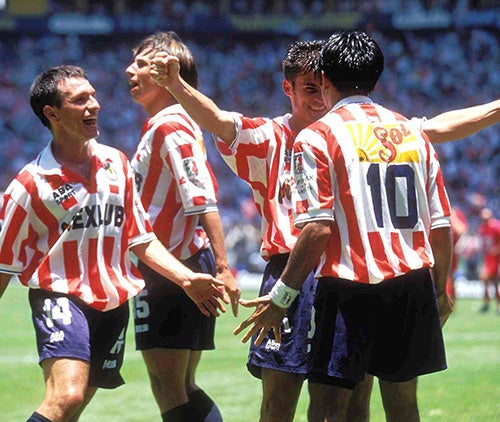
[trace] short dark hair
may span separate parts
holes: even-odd
[[[379,46],[374,39],[364,32],[360,31],[340,31],[331,35],[323,47],[319,66],[333,86],[341,92],[354,91],[358,90],[364,93],[370,93],[374,88],[384,68],[384,56]]]
[[[86,73],[82,68],[71,65],[63,65],[51,68],[38,75],[33,82],[30,88],[30,104],[35,114],[39,118],[43,125],[51,129],[50,121],[46,117],[43,112],[43,108],[47,105],[56,107],[60,107],[62,103],[62,99],[61,92],[58,85],[60,81],[72,78],[82,78],[88,80]]]
[[[288,49],[282,61],[282,69],[284,78],[293,83],[296,77],[311,72],[316,72],[318,68],[318,65],[324,41],[318,40],[311,41],[298,41],[291,44]]]
[[[165,52],[178,58],[180,65],[180,75],[188,84],[197,89],[198,81],[198,72],[196,62],[192,53],[185,43],[181,39],[178,34],[173,31],[168,31],[166,32],[159,32],[149,36],[140,41],[138,45],[132,49],[134,57],[139,54],[150,50],[153,52]]]

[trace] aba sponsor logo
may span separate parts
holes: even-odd
[[[79,210],[70,223],[63,223],[62,228],[64,230],[69,230],[95,228],[102,226],[110,226],[121,227],[125,219],[125,212],[123,206],[111,204],[106,204],[104,207],[97,205],[86,206]]]
[[[117,366],[117,361],[115,360],[110,360],[106,359],[103,364],[102,369],[115,369]]]
[[[54,202],[58,205],[63,205],[64,209],[68,209],[74,205],[76,205],[77,201],[75,197],[75,191],[72,185],[66,183],[53,191],[52,194]]]
[[[277,342],[273,339],[268,339],[267,344],[266,342],[265,349],[268,350],[275,351],[279,351],[280,347],[281,347],[281,343]]]
[[[64,332],[61,330],[56,332],[51,333],[50,338],[50,343],[60,342],[64,340]]]

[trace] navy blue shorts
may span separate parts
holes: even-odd
[[[312,309],[317,281],[311,272],[302,287],[299,295],[289,308],[281,326],[282,339],[281,343],[276,343],[272,329],[267,335],[260,346],[256,347],[254,343],[256,336],[252,336],[247,367],[250,373],[257,378],[261,378],[261,368],[264,368],[299,374],[306,375],[308,355],[312,335],[311,320]],[[271,257],[265,269],[259,295],[263,296],[271,290],[282,273],[290,254],[279,254]]]
[[[321,278],[318,283],[315,307],[316,328],[312,343],[309,377],[309,382],[337,385],[350,389],[368,373],[390,382],[403,382],[424,374],[443,370],[447,368],[442,332],[433,283],[428,269],[421,269],[377,284],[369,285],[336,278]]]
[[[146,350],[154,348],[198,350],[210,350],[214,349],[215,316],[208,317],[202,314],[195,303],[190,299],[182,288],[140,262],[139,267],[145,281],[145,289],[133,299],[136,348],[138,350]],[[216,275],[215,262],[211,249],[204,249],[182,262],[193,271]]]
[[[49,358],[76,358],[90,363],[89,385],[95,387],[113,389],[125,383],[119,372],[123,362],[125,344],[125,338],[129,315],[129,306],[127,302],[112,310],[105,312],[98,311],[88,306],[78,299],[68,295],[48,291],[41,289],[30,289],[29,298],[35,330],[39,357],[39,362]]]

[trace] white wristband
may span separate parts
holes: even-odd
[[[292,303],[298,295],[300,291],[292,288],[288,286],[280,280],[279,278],[269,293],[271,302],[281,308],[288,308]]]

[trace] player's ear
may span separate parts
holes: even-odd
[[[293,86],[292,82],[286,79],[284,79],[282,83],[282,88],[286,96],[291,97],[293,92]]]
[[[49,105],[45,105],[43,108],[43,113],[46,118],[51,122],[52,122],[58,119],[58,115],[57,111],[54,107]]]
[[[332,86],[331,82],[330,81],[326,76],[324,72],[321,72],[321,86],[323,89],[327,89]]]

